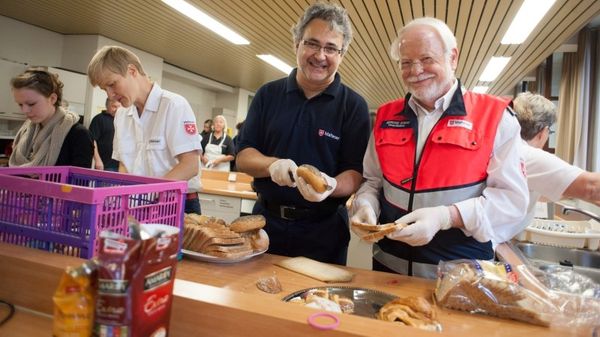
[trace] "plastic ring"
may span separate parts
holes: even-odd
[[[313,314],[309,316],[307,320],[309,324],[315,328],[322,330],[331,330],[336,328],[339,326],[340,322],[339,318],[335,315],[330,313],[324,312],[319,312]],[[329,318],[333,320],[333,323],[329,324],[321,324],[316,322],[317,317],[325,317]]]

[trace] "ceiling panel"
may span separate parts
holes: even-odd
[[[62,0],[0,0],[0,14],[27,23],[63,34],[98,34],[159,56],[168,63],[234,87],[255,91],[265,82],[285,76],[256,57],[255,54],[273,54],[291,65],[296,64],[290,29],[312,0],[188,0],[251,41],[251,45],[241,46],[233,45],[173,10],[159,0]],[[416,16],[430,15],[446,21],[457,37],[460,53],[457,75],[468,89],[478,85],[477,80],[491,56],[512,56],[511,60],[503,74],[490,85],[490,93],[497,94],[511,93],[515,84],[600,12],[600,0],[558,0],[524,44],[516,46],[501,46],[500,41],[512,18],[522,4],[522,0],[480,1],[476,0],[339,0],[335,2],[347,9],[354,29],[354,39],[340,69],[343,81],[364,96],[372,108],[405,94],[396,64],[389,58],[389,46],[399,28]]]

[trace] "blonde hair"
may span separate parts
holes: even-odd
[[[515,112],[521,128],[521,138],[527,141],[532,139],[546,127],[549,127],[556,122],[557,114],[557,110],[555,105],[550,101],[544,97],[538,94],[533,94],[530,92],[522,92],[513,101],[513,108]]]
[[[88,66],[87,72],[89,80],[93,86],[97,86],[101,83],[104,74],[106,70],[125,77],[129,65],[136,67],[139,73],[144,76],[146,75],[139,59],[134,53],[122,47],[116,46],[104,46],[93,57]]]
[[[213,130],[214,132],[214,127],[216,119],[222,119],[224,123],[224,127],[222,131],[225,134],[227,134],[228,130],[227,119],[222,115],[218,115],[213,118]]]

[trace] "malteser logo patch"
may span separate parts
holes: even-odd
[[[322,129],[320,129],[318,130],[318,134],[321,138],[322,137],[324,136],[335,140],[339,140],[340,138],[340,137],[333,134],[329,132]]]
[[[197,134],[197,132],[196,123],[192,121],[186,121],[185,120],[184,125],[185,132],[191,135]]]
[[[473,125],[472,122],[466,120],[452,119],[448,121],[447,126],[450,127],[459,127],[464,128],[470,130],[472,130]]]

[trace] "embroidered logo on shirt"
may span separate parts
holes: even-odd
[[[459,127],[464,128],[470,130],[472,130],[473,125],[472,122],[466,120],[454,119],[450,119],[452,120],[448,120],[447,126],[450,127]]]
[[[318,135],[321,137],[325,136],[331,138],[335,140],[339,140],[340,138],[340,137],[333,134],[329,132],[322,129],[319,129],[318,131]]]
[[[197,134],[196,123],[191,121],[186,121],[185,120],[184,125],[185,132],[191,135],[193,135]]]

